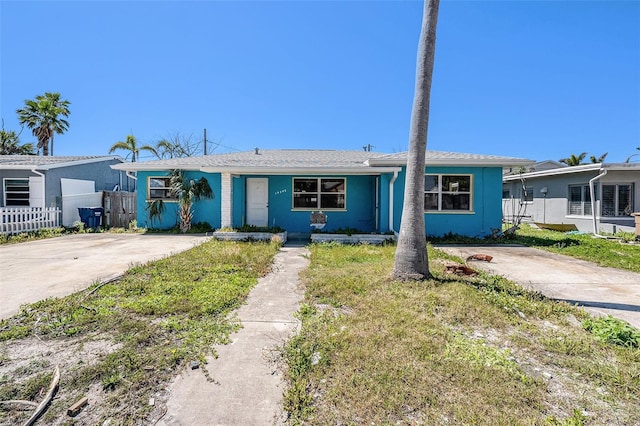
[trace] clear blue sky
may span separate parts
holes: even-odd
[[[55,137],[55,155],[106,155],[110,146],[132,132],[141,144],[152,143],[177,131],[198,141],[206,127],[209,140],[222,142],[217,151],[291,148],[359,149],[370,143],[376,152],[406,151],[415,74],[415,60],[423,4],[418,1],[14,1],[0,1],[1,47],[1,114],[7,130],[19,130],[15,109],[44,91],[59,92],[71,102],[70,130]],[[427,149],[503,155],[554,160],[584,151],[596,156],[609,151],[608,162],[622,162],[640,146],[640,1],[441,1]],[[23,130],[21,142],[33,142],[29,129]]]

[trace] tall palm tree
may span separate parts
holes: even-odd
[[[146,150],[151,152],[155,155],[157,155],[156,150],[152,147],[148,145],[145,145],[138,147],[137,140],[134,135],[127,135],[125,141],[121,141],[117,142],[110,147],[109,153],[113,153],[117,150],[123,150],[128,151],[131,155],[131,161],[135,162],[138,157],[141,150]],[[129,155],[127,153],[127,158]]]
[[[586,152],[583,152],[577,156],[573,154],[569,157],[558,160],[560,163],[564,163],[568,166],[575,166],[580,165],[587,154]]]
[[[206,178],[202,177],[198,180],[188,179],[182,170],[172,170],[170,174],[170,185],[171,193],[178,197],[179,207],[178,213],[180,221],[180,228],[181,232],[186,233],[191,227],[191,223],[193,216],[193,212],[192,207],[193,203],[203,199],[210,199],[214,198],[214,194]]]
[[[434,63],[437,21],[439,5],[439,0],[425,0],[421,33],[417,57],[416,81],[410,129],[410,135],[403,209],[400,229],[397,246],[393,274],[394,278],[405,280],[420,280],[429,278],[430,274],[429,270],[425,235],[424,204],[425,157],[426,153],[430,95]]]
[[[608,152],[605,153],[600,156],[601,157],[590,156],[590,159],[591,163],[600,163],[604,162],[605,159],[608,154]]]
[[[44,156],[49,155],[49,143],[51,147],[51,155],[53,155],[54,133],[62,134],[68,130],[69,124],[65,119],[70,113],[69,108],[70,102],[66,100],[62,100],[59,93],[45,92],[45,94],[36,96],[35,100],[25,100],[25,107],[16,111],[18,115],[20,124],[25,125],[30,129],[38,141],[37,148],[42,150]]]

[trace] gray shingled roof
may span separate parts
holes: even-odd
[[[485,163],[509,165],[523,163],[530,164],[534,161],[522,158],[493,155],[466,153],[427,150],[425,159],[427,163],[448,164],[467,164],[476,163],[480,164]],[[370,164],[385,164],[406,162],[407,152],[388,154],[378,156],[370,160]]]
[[[4,168],[7,169],[11,168],[16,169],[49,168],[61,167],[77,163],[87,163],[117,159],[123,161],[120,157],[116,156],[48,156],[26,155],[0,155],[0,169]]]
[[[250,151],[171,159],[140,162],[135,164],[131,163],[116,166],[120,169],[135,170],[170,169],[175,168],[188,169],[215,168],[263,168],[267,167],[280,168],[367,168],[366,161],[373,156],[383,154],[361,151],[285,149],[280,150],[259,150],[257,155],[255,151]]]
[[[234,170],[258,168],[263,169],[267,168],[280,169],[330,169],[334,170],[347,169],[359,169],[366,170],[375,166],[398,166],[406,163],[407,152],[388,154],[362,151],[283,149],[281,150],[268,150],[250,151],[202,156],[121,164],[113,167],[117,169],[130,170],[149,170],[180,169],[195,170],[206,169],[210,171],[214,169],[230,169]],[[447,163],[452,165],[469,164],[515,165],[533,163],[529,160],[509,157],[431,151],[427,151],[427,162]]]

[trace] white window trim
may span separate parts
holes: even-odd
[[[600,217],[611,218],[623,218],[629,217],[631,216],[622,214],[618,211],[619,195],[619,186],[631,186],[630,194],[631,208],[633,214],[635,205],[634,194],[635,190],[635,186],[633,182],[602,182],[598,188],[598,192],[597,196],[599,201]],[[614,195],[614,209],[617,214],[613,216],[606,216],[602,214],[602,207],[603,201],[602,196],[603,188],[605,186],[614,186],[616,187]]]
[[[338,176],[312,177],[294,176],[296,177],[292,177],[292,185],[291,210],[294,211],[342,211],[340,212],[347,211],[347,178]],[[339,192],[325,193],[323,194],[344,194],[345,204],[344,202],[345,208],[325,208],[321,206],[311,208],[303,207],[295,207],[294,202],[296,194],[302,194],[302,192],[295,192],[295,179],[314,179],[318,181],[318,192],[314,193],[318,195],[318,205],[320,202],[322,193],[320,189],[321,187],[321,179],[340,179],[344,180],[344,184],[345,188],[343,192]]]
[[[425,173],[424,176],[438,176],[438,191],[429,191],[425,190],[423,194],[432,193],[438,193],[438,210],[424,210],[424,214],[474,214],[474,175],[467,173]],[[469,210],[442,210],[442,195],[453,193],[450,191],[441,191],[441,180],[443,176],[468,176],[470,179],[470,188],[468,192],[457,192],[460,194],[469,194]],[[424,194],[423,196],[423,204],[424,202]]]
[[[178,202],[177,196],[170,198],[152,198],[150,193],[152,188],[150,184],[152,179],[170,179],[170,177],[165,175],[166,176],[147,176],[147,191],[146,196],[148,202],[152,202],[154,201],[161,200],[164,202]],[[154,190],[161,189],[169,189],[169,186],[166,186],[162,188],[153,188]]]

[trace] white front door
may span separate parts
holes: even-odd
[[[246,224],[263,227],[268,226],[268,178],[247,178],[246,185]]]

